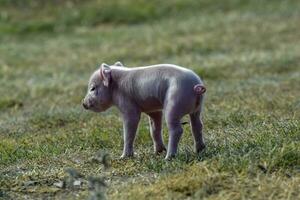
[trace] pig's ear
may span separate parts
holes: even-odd
[[[123,67],[124,65],[119,61],[117,61],[114,65],[114,66],[118,66]]]
[[[100,71],[101,74],[100,74],[103,80],[103,82],[104,86],[108,87],[110,83],[111,79],[111,69],[108,64],[103,63],[101,66]]]

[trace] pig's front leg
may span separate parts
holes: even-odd
[[[139,112],[129,112],[131,111],[123,113],[123,134],[124,144],[123,153],[121,157],[122,158],[130,157],[134,155],[133,145],[136,134],[137,129],[140,118],[141,113]]]
[[[163,142],[162,135],[162,112],[160,111],[158,112],[148,113],[149,117],[150,129],[151,136],[154,144],[154,150],[156,154],[158,154],[166,150],[166,149]]]

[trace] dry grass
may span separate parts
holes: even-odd
[[[58,189],[52,185],[66,176],[64,169],[71,167],[81,172],[86,180],[90,176],[105,176],[108,187],[106,192],[109,199],[300,199],[299,187],[300,153],[300,78],[300,29],[298,25],[300,4],[296,1],[244,1],[232,0],[225,4],[221,1],[181,1],[161,3],[160,11],[156,9],[156,4],[141,1],[137,4],[127,0],[120,4],[113,1],[104,5],[102,1],[88,1],[82,6],[76,1],[66,1],[63,7],[58,9],[56,4],[26,4],[1,0],[0,13],[0,198],[29,199],[83,199],[90,195],[86,181],[81,189]],[[122,147],[122,123],[115,108],[102,114],[88,113],[82,109],[80,103],[85,93],[87,81],[91,73],[102,62],[113,63],[120,59],[126,66],[135,66],[162,63],[174,63],[194,69],[204,80],[208,88],[204,117],[207,149],[199,156],[192,154],[192,140],[189,127],[185,126],[185,133],[180,144],[180,156],[171,162],[164,162],[163,156],[154,156],[146,117],[143,116],[135,145],[137,154],[136,158],[131,160],[118,160]],[[98,150],[105,150],[111,154],[111,167],[105,171],[102,165],[90,161]],[[99,16],[97,7],[101,4],[106,13]],[[146,5],[147,10],[140,9],[140,5]],[[163,136],[167,141],[167,129]],[[114,10],[116,4],[118,13]],[[170,9],[174,11],[166,13]]]

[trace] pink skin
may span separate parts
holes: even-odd
[[[163,152],[166,149],[162,137],[162,116],[164,112],[166,122],[169,132],[169,138],[166,159],[170,159],[176,155],[179,141],[183,131],[181,124],[181,120],[184,115],[189,114],[195,146],[195,150],[197,153],[203,150],[205,147],[202,134],[203,124],[201,120],[201,109],[203,105],[203,97],[206,90],[200,78],[192,71],[175,65],[163,64],[144,67],[130,68],[125,68],[120,61],[111,66],[103,63],[98,71],[94,72],[89,81],[88,92],[83,101],[84,108],[97,112],[102,112],[114,105],[119,109],[123,118],[124,136],[124,146],[121,158],[133,156],[134,151],[133,145],[140,118],[142,112],[146,113],[149,117],[150,129],[151,135],[154,145],[154,150],[156,154]]]

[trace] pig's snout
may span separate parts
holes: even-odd
[[[88,105],[84,102],[84,99],[82,102],[82,106],[86,109],[88,109]]]

